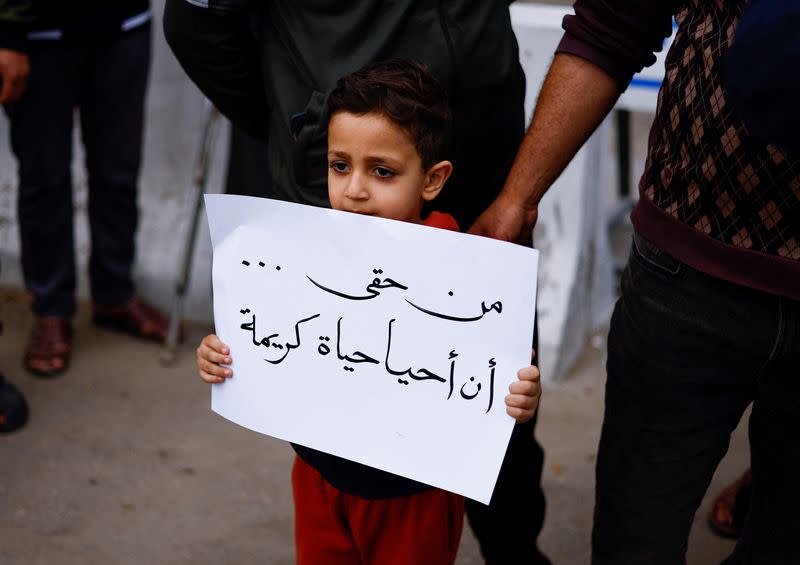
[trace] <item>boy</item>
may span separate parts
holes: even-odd
[[[395,60],[372,64],[339,80],[328,101],[330,116],[328,128],[328,187],[330,202],[334,209],[457,230],[457,224],[450,215],[433,212],[422,219],[422,206],[437,197],[452,171],[452,164],[444,159],[450,114],[443,89],[421,64]],[[463,521],[464,504],[461,496],[295,444],[297,456],[292,474],[297,562],[301,565],[443,565],[455,562]],[[520,423],[532,419],[541,393],[538,368],[531,366],[521,370],[506,399],[507,412]],[[217,384],[232,376],[230,349],[213,334],[205,337],[197,351],[197,364],[202,381]]]

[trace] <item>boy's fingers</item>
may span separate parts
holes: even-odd
[[[505,403],[507,407],[514,407],[524,409],[531,409],[538,404],[538,397],[530,396],[511,394],[513,395],[507,395],[505,399]]]
[[[540,378],[540,372],[536,366],[532,365],[519,370],[517,375],[520,380],[527,381],[538,381]]]
[[[511,417],[515,419],[517,423],[524,423],[528,421],[533,417],[534,411],[532,410],[526,410],[518,408],[512,407],[507,407],[507,412]]]
[[[222,377],[232,377],[232,370],[210,362],[204,359],[198,360],[198,367],[200,370],[212,375]]]
[[[512,382],[509,386],[509,393],[532,396],[537,396],[541,394],[541,386],[536,382],[528,380]]]
[[[225,354],[219,353],[208,347],[202,345],[198,348],[197,353],[198,359],[202,359],[218,364],[223,364],[228,365],[232,363],[231,357]]]
[[[199,373],[202,380],[207,383],[212,384],[217,384],[223,382],[225,379],[222,377],[218,377],[207,373],[201,370]]]
[[[202,344],[210,348],[216,352],[220,353],[224,355],[229,355],[230,351],[227,345],[223,342],[214,334],[209,334],[202,340]]]

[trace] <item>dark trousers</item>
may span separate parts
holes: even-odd
[[[516,564],[533,565],[549,565],[550,561],[538,550],[537,539],[543,525],[545,513],[545,500],[541,485],[541,480],[544,457],[544,451],[533,435],[536,422],[535,416],[531,421],[514,428],[490,504],[486,506],[470,499],[466,499],[466,510],[469,523],[479,543],[486,565]]]
[[[34,297],[33,310],[37,316],[71,317],[74,313],[76,288],[71,165],[74,108],[79,107],[82,140],[85,148],[88,177],[88,213],[91,232],[90,280],[93,299],[100,304],[113,306],[126,302],[133,294],[132,267],[135,251],[134,240],[137,223],[136,185],[140,166],[145,93],[150,55],[150,24],[120,36],[112,42],[89,45],[73,45],[60,42],[42,42],[34,44],[29,54],[31,71],[26,91],[21,100],[7,107],[11,128],[11,145],[19,164],[18,216],[20,227],[22,267],[26,285]]]
[[[748,405],[754,403],[749,425],[753,476],[752,507],[740,542],[728,563],[800,564],[800,517],[795,513],[800,504],[800,489],[795,485],[800,467],[800,303],[728,283],[699,272],[675,260],[636,234],[629,261],[622,279],[622,295],[615,308],[609,333],[605,416],[597,461],[597,482],[593,545],[593,564],[684,564],[691,522],[717,466],[728,449],[730,436]]]

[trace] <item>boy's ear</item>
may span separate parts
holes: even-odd
[[[424,201],[431,201],[440,193],[445,183],[451,175],[453,170],[452,162],[444,160],[437,163],[431,166],[426,173],[426,182],[422,192],[422,197]]]

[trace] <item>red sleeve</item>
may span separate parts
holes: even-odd
[[[454,217],[449,214],[433,211],[423,220],[423,225],[454,231],[460,231],[459,227]]]
[[[670,36],[672,30],[671,21],[677,5],[677,0],[577,0],[574,5],[575,15],[565,15],[562,26],[565,32],[556,52],[572,54],[588,60],[603,70],[619,84],[621,90],[625,89],[634,74],[646,66],[652,65],[656,59],[654,53],[661,51],[665,38]]]

